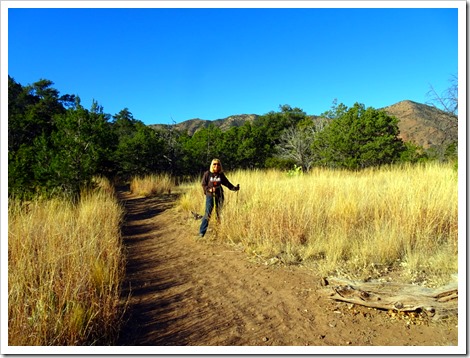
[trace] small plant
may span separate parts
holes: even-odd
[[[296,166],[298,165],[294,164],[294,168],[290,170],[287,171],[287,175],[290,177],[295,177],[303,175],[303,171],[301,166]]]

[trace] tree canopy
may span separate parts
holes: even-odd
[[[418,160],[420,149],[403,143],[399,137],[398,120],[380,111],[357,103],[351,108],[335,103],[331,109],[320,116],[309,116],[302,109],[285,104],[280,106],[277,112],[273,111],[259,116],[252,122],[247,122],[224,131],[212,124],[197,131],[192,135],[178,131],[173,126],[157,129],[153,129],[134,117],[127,107],[112,116],[104,112],[102,107],[94,100],[90,109],[82,107],[79,96],[69,94],[61,95],[53,86],[53,82],[43,79],[24,87],[9,76],[8,83],[8,122],[9,194],[25,198],[40,195],[68,194],[77,197],[82,187],[89,185],[95,176],[105,176],[115,181],[125,181],[134,176],[164,172],[178,177],[199,175],[206,170],[212,158],[219,157],[227,170],[239,169],[269,168],[292,169],[294,165],[307,172],[312,166],[324,166],[334,168],[358,169],[392,163],[402,160]]]
[[[325,129],[316,136],[313,145],[313,149],[316,153],[318,165],[351,169],[359,169],[393,163],[398,161],[405,148],[403,141],[399,137],[398,120],[382,111],[371,108],[367,108],[362,104],[356,103],[353,107],[348,109],[344,107]]]

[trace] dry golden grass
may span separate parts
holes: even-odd
[[[305,175],[290,175],[277,171],[240,171],[227,174],[232,183],[241,183],[240,193],[227,192],[222,221],[218,227],[214,221],[211,225],[217,232],[217,239],[243,245],[246,251],[270,262],[299,263],[312,267],[323,275],[340,275],[364,279],[393,275],[405,281],[431,285],[446,283],[457,270],[458,215],[457,174],[451,165],[428,164],[419,166],[392,167],[354,172],[316,169]],[[180,208],[203,213],[203,199],[199,183],[194,183],[180,199]]]
[[[166,193],[170,193],[174,185],[174,179],[168,174],[159,174],[157,175],[150,175],[139,177],[135,177],[131,180],[130,187],[131,193],[142,196],[149,196]]]
[[[8,247],[8,333],[9,345],[52,345],[111,344],[116,334],[121,319],[119,306],[120,286],[124,273],[123,255],[120,239],[120,224],[123,213],[114,196],[110,194],[108,189],[85,193],[77,205],[59,199],[30,202],[26,204],[13,200],[9,200]]]

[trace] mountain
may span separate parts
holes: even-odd
[[[457,121],[456,117],[434,107],[408,100],[405,100],[392,105],[382,108],[386,113],[397,118],[399,122],[400,135],[403,140],[407,142],[412,142],[425,148],[446,145],[458,140]],[[153,128],[164,128],[172,127],[180,131],[186,132],[192,136],[198,129],[207,127],[211,124],[225,131],[234,126],[242,126],[246,121],[253,122],[260,115],[252,114],[241,114],[215,120],[192,119],[173,125],[149,125]]]
[[[233,115],[225,118],[214,120],[205,120],[197,118],[187,120],[177,124],[171,125],[164,125],[158,124],[149,126],[156,129],[159,128],[165,128],[172,127],[179,131],[186,132],[190,135],[192,135],[201,128],[206,128],[211,124],[219,128],[224,131],[229,129],[234,126],[242,126],[246,122],[253,122],[260,115],[252,114],[242,114],[238,115]]]
[[[458,140],[457,118],[443,111],[431,106],[407,100],[405,100],[390,106],[382,108],[386,113],[399,119],[399,126],[401,138],[406,142],[412,142],[426,148],[447,145]]]

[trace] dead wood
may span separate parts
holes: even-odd
[[[322,285],[325,286],[324,292],[332,299],[365,306],[378,309],[402,311],[402,312],[419,311],[423,311],[435,320],[455,315],[458,313],[458,287],[457,282],[441,288],[434,289],[408,284],[402,284],[387,282],[362,282],[336,278],[327,278],[322,280]]]

